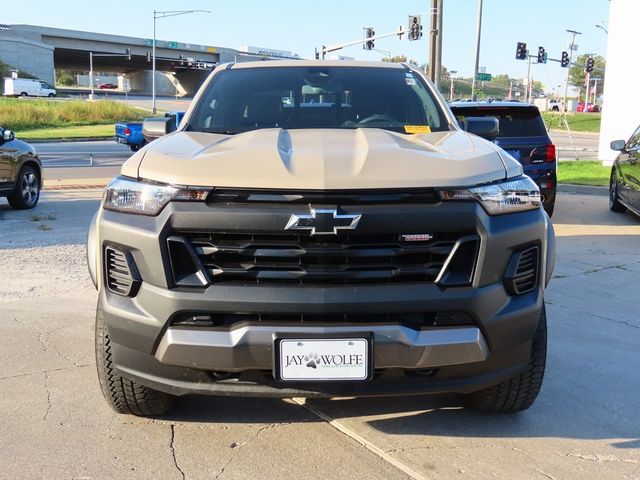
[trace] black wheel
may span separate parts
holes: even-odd
[[[49,96],[47,97],[51,98],[55,97],[55,94],[53,93],[51,93],[47,95]]]
[[[139,416],[156,416],[165,414],[171,410],[175,403],[176,397],[147,387],[122,377],[115,372],[112,363],[112,356],[110,340],[105,325],[102,309],[98,307],[96,315],[95,337],[96,359],[97,371],[101,389],[106,400],[116,412],[124,414],[133,414]]]
[[[23,166],[18,175],[14,191],[7,199],[12,208],[17,209],[30,209],[36,206],[38,202],[40,193],[40,177],[34,168],[30,166]]]
[[[19,95],[22,97],[26,97],[29,95],[25,92],[23,92]]]
[[[611,172],[609,190],[609,207],[611,211],[618,212],[624,212],[628,209],[624,205],[620,203],[618,193],[618,184],[616,171],[614,166]]]
[[[543,207],[549,217],[552,217],[554,210],[555,205],[555,201],[551,203],[545,203],[544,202]]]
[[[553,106],[552,109],[552,111],[556,111],[557,113],[559,111],[559,107],[557,106]]]
[[[547,340],[546,311],[543,305],[534,339],[532,343],[531,356],[527,370],[519,375],[496,385],[472,394],[468,396],[467,401],[470,407],[479,411],[490,413],[513,413],[525,410],[533,404],[540,390],[543,380],[546,362]]]
[[[140,145],[136,145],[133,144],[129,145],[130,149],[132,152],[136,152],[140,149]]]

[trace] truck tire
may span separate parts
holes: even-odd
[[[526,371],[519,375],[496,385],[474,393],[467,397],[467,405],[478,411],[489,413],[514,413],[528,409],[534,402],[540,390],[543,380],[546,362],[547,340],[546,312],[543,306],[535,335],[532,344],[530,360]]]
[[[26,97],[28,96],[27,92],[21,92],[20,96],[22,97]]]
[[[99,381],[102,392],[106,400],[117,413],[141,416],[157,416],[165,414],[171,410],[175,403],[176,397],[147,387],[122,377],[116,373],[113,367],[110,340],[105,326],[102,308],[98,306],[96,314],[95,336],[96,362]]]
[[[26,165],[21,168],[16,180],[15,187],[13,193],[6,198],[13,209],[21,209],[21,210],[34,208],[37,204],[39,199],[41,182],[38,174],[33,167]]]
[[[547,204],[548,203],[543,204],[543,207],[547,214],[550,218],[553,216],[555,205],[555,199],[554,202]]]
[[[147,144],[146,140],[143,140],[141,144],[137,145],[133,144],[129,145],[130,148],[132,152],[136,152],[146,145]]]
[[[55,97],[55,94],[54,93],[50,93],[49,92],[48,97],[51,98]]]

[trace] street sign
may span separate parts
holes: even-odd
[[[167,48],[177,49],[178,47],[178,42],[172,41],[167,41],[166,44]]]
[[[153,46],[153,39],[145,39],[145,45],[151,47]]]
[[[480,81],[491,81],[492,77],[492,75],[487,73],[478,73],[476,77],[477,80]]]

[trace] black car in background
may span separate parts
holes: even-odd
[[[620,140],[611,141],[610,148],[620,152],[614,161],[611,171],[609,193],[609,206],[612,211],[617,212],[623,212],[628,209],[640,216],[640,126],[631,136],[628,141]]]
[[[17,209],[30,209],[37,205],[42,184],[42,169],[40,160],[34,148],[25,142],[16,139],[13,132],[0,127],[0,197],[6,197],[12,208]]]
[[[537,107],[533,105],[519,102],[455,102],[448,104],[462,126],[467,118],[472,117],[492,117],[498,120],[499,128],[497,136],[490,139],[522,164],[524,172],[539,186],[545,210],[550,217],[553,213],[555,204],[557,180],[556,174],[557,166],[556,148],[548,134],[543,120]]]

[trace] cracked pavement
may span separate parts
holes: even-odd
[[[482,415],[461,408],[459,398],[445,396],[368,399],[307,400],[306,408],[292,400],[184,397],[172,415],[154,420],[114,414],[103,400],[94,370],[93,331],[96,295],[86,272],[83,242],[91,215],[98,205],[99,191],[45,193],[36,213],[55,214],[48,231],[41,231],[29,212],[14,212],[0,199],[0,449],[0,479],[81,478],[199,479],[290,478],[398,479],[402,478],[616,479],[640,480],[640,316],[634,302],[640,291],[640,218],[608,212],[606,196],[559,194],[554,221],[558,239],[558,262],[548,294],[549,356],[545,382],[537,403],[528,411],[516,416]]]

